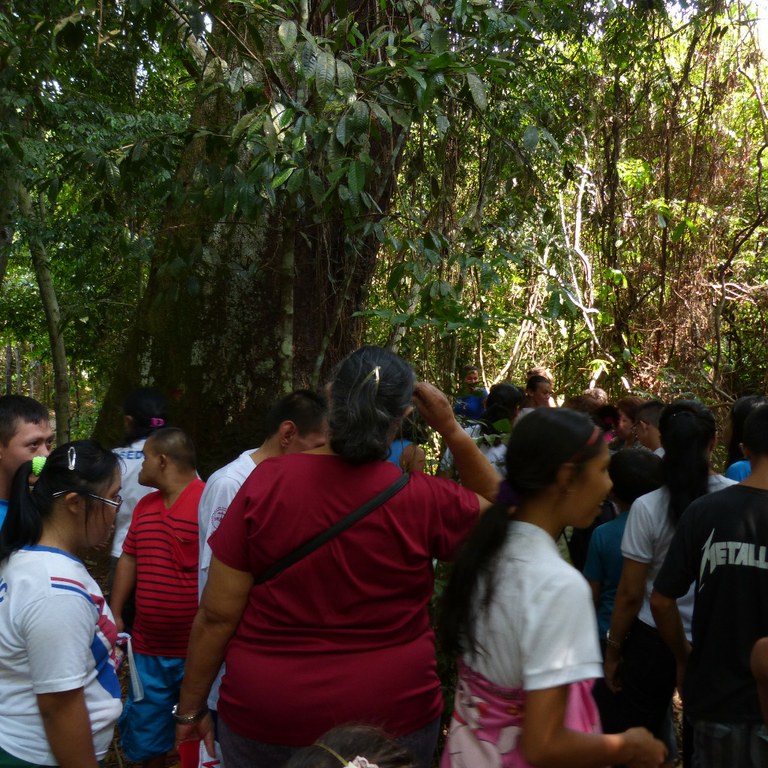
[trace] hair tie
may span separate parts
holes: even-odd
[[[336,758],[344,768],[379,768],[376,764],[369,762],[365,757],[357,756],[351,761],[346,760],[334,750],[321,742],[316,742],[315,745],[320,747]]]
[[[76,467],[76,462],[77,458],[76,451],[74,446],[70,446],[67,451],[68,467],[68,471],[74,471]]]
[[[506,479],[500,483],[496,502],[506,507],[514,507],[519,506],[522,501],[522,497],[519,491]]]
[[[150,420],[150,427],[157,428],[165,426],[165,419],[160,417],[151,417]]]
[[[32,466],[32,474],[37,477],[39,477],[46,463],[46,457],[40,456],[35,456],[32,460],[31,464]]]

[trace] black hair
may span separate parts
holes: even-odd
[[[608,404],[599,407],[596,411],[594,417],[595,422],[605,431],[611,431],[615,429],[619,421],[619,412],[615,405]]]
[[[145,438],[158,429],[169,425],[167,412],[168,408],[166,398],[159,390],[151,388],[140,388],[129,394],[124,402],[123,407],[124,414],[132,418],[126,437],[129,443]]]
[[[464,377],[469,373],[473,371],[480,373],[480,369],[475,365],[470,364],[468,365],[464,365],[461,370],[462,372],[462,377]]]
[[[745,447],[755,456],[763,456],[768,455],[768,404],[761,404],[751,410],[744,424],[742,441]]]
[[[660,415],[659,426],[661,441],[665,451],[662,462],[664,474],[664,483],[670,494],[668,513],[671,522],[675,528],[682,513],[692,501],[708,493],[709,461],[712,443],[716,433],[716,423],[712,412],[697,400],[679,400],[665,407]]]
[[[638,448],[628,448],[617,452],[611,456],[608,470],[613,486],[612,492],[616,499],[629,506],[638,498],[657,489],[663,485],[664,480],[661,457],[647,450]]]
[[[149,443],[153,450],[167,456],[177,465],[181,468],[189,470],[194,470],[196,466],[196,453],[194,445],[191,439],[183,430],[173,427],[165,427],[156,430],[149,436],[145,445],[145,452]]]
[[[523,391],[517,386],[507,383],[499,383],[492,386],[485,403],[485,409],[480,419],[480,426],[482,434],[494,434],[507,433],[511,431],[511,424],[521,407],[525,396]]]
[[[546,384],[551,385],[552,383],[550,379],[545,376],[537,374],[529,376],[526,382],[525,390],[530,391],[534,390],[540,384]]]
[[[599,453],[603,446],[602,434],[587,415],[572,410],[540,408],[534,410],[518,421],[510,436],[506,457],[507,480],[523,500],[534,497],[554,483],[562,465],[573,462],[579,470]],[[455,655],[467,650],[477,652],[476,628],[478,620],[491,604],[498,556],[507,538],[510,516],[506,506],[496,503],[485,512],[460,551],[444,594],[441,621],[442,639],[446,651]]]
[[[727,449],[726,467],[745,458],[740,446],[743,441],[743,433],[746,420],[754,409],[768,402],[768,398],[756,395],[749,395],[737,399],[733,404],[730,411],[731,430],[729,443]]]
[[[0,562],[21,547],[37,543],[42,533],[43,523],[50,515],[54,506],[55,495],[64,492],[101,494],[119,472],[118,457],[113,453],[92,440],[77,440],[58,447],[49,456],[34,486],[30,489],[29,482],[32,466],[32,461],[25,462],[15,474],[11,490],[7,515],[0,533]],[[90,499],[86,498],[86,509],[90,511]]]
[[[266,415],[264,425],[267,438],[276,434],[281,424],[285,421],[291,421],[295,424],[299,434],[303,436],[323,429],[327,414],[327,403],[322,396],[312,391],[303,389],[295,391],[283,397],[270,407]]]
[[[332,380],[329,417],[331,449],[348,462],[357,465],[378,460],[386,460],[389,454],[389,447],[400,421],[411,402],[415,380],[414,372],[407,363],[391,351],[380,347],[366,346],[354,351],[340,363]]]
[[[39,424],[50,420],[49,412],[46,407],[33,398],[21,395],[6,395],[0,397],[0,443],[7,445],[18,430],[18,422]]]
[[[418,768],[418,762],[407,749],[378,728],[367,725],[346,725],[336,727],[324,734],[312,745],[296,752],[282,768],[342,768],[357,757],[362,757],[379,768]]]
[[[658,428],[661,413],[666,405],[661,400],[651,400],[642,403],[638,408],[635,415],[635,422],[642,421],[654,427]]]

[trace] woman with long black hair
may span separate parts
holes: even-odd
[[[664,747],[642,728],[607,737],[599,732],[599,718],[591,693],[592,681],[601,674],[601,658],[590,588],[584,578],[561,557],[555,542],[565,525],[589,526],[612,485],[607,474],[609,455],[601,430],[585,415],[570,410],[540,408],[525,416],[511,433],[507,455],[508,504],[496,503],[486,512],[459,556],[444,596],[443,633],[446,649],[459,655],[459,677],[452,721],[441,763],[442,768],[520,768],[524,766],[602,766],[619,763],[635,766],[658,766],[664,757]]]
[[[700,402],[693,400],[679,400],[665,407],[660,416],[659,428],[664,455],[662,462],[664,486],[637,499],[631,507],[621,546],[624,562],[606,642],[605,671],[606,684],[617,696],[610,710],[612,717],[603,716],[605,730],[617,730],[633,725],[643,725],[659,737],[667,734],[667,714],[675,685],[676,669],[674,657],[659,635],[650,609],[650,595],[681,515],[690,503],[704,494],[720,490],[733,482],[711,470],[710,459],[715,444],[716,426],[713,414]],[[689,640],[693,606],[693,591],[677,602]]]
[[[92,441],[80,440],[60,446],[46,459],[34,459],[37,479],[31,491],[29,484],[34,462],[26,462],[16,474],[5,525],[0,534],[0,767],[59,766],[63,768],[96,768],[108,750],[121,708],[120,691],[115,668],[114,647],[118,631],[98,586],[77,556],[81,549],[104,545],[113,531],[116,512],[120,505],[120,474],[116,456]]]

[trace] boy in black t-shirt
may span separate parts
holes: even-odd
[[[663,565],[655,581],[651,604],[658,630],[675,655],[678,665],[678,686],[682,685],[685,715],[693,728],[693,765],[697,768],[749,768],[768,765],[768,736],[762,722],[756,683],[750,669],[750,653],[757,639],[768,634],[768,405],[754,410],[745,424],[743,440],[745,453],[752,462],[752,474],[741,483],[696,499],[683,514]],[[695,580],[696,594],[692,625],[692,645],[686,641],[675,600],[684,595]]]

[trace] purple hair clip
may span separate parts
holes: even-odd
[[[165,420],[160,417],[152,417],[150,420],[150,427],[157,428],[165,426]]]

